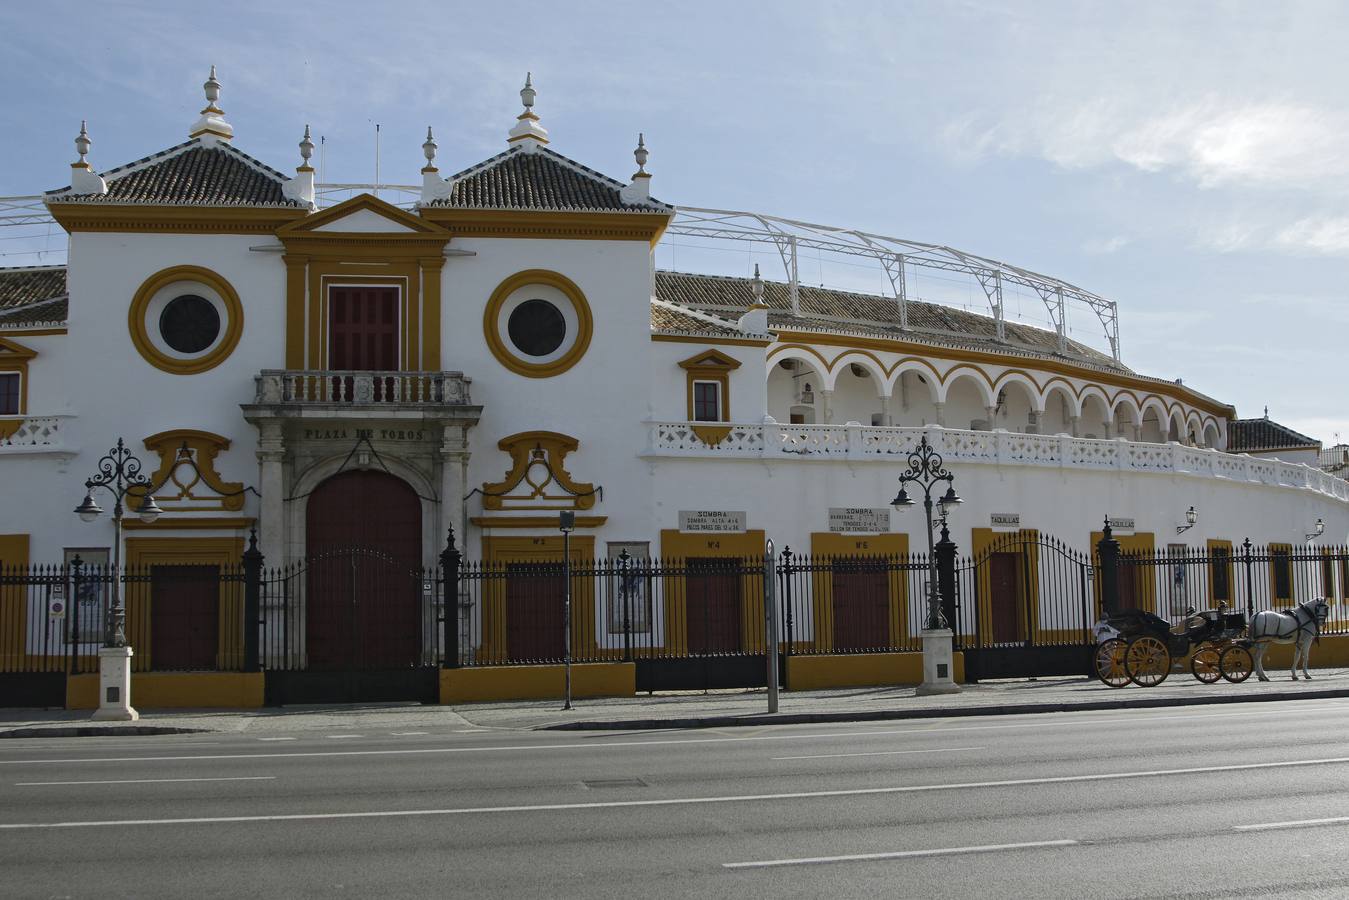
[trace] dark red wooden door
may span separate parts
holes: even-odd
[[[564,623],[565,583],[563,568],[560,563],[509,563],[506,567],[506,640],[508,661],[513,663],[557,661],[564,659],[565,643]]]
[[[1121,610],[1142,608],[1139,605],[1140,600],[1137,589],[1137,566],[1132,564],[1117,565],[1117,576],[1119,606]]]
[[[155,670],[195,670],[216,668],[219,636],[219,595],[221,582],[218,565],[157,565],[151,567],[151,667]]]
[[[306,515],[308,567],[306,606],[307,659],[311,669],[357,669],[400,668],[419,665],[421,645],[420,609],[421,508],[419,498],[409,485],[388,473],[358,470],[340,473],[324,482],[309,496]]]
[[[693,655],[724,653],[736,653],[741,650],[742,612],[741,579],[736,560],[721,558],[689,558],[687,562],[686,589],[686,611],[688,650]]]
[[[1019,608],[1020,604],[1019,557],[1017,553],[993,553],[989,561],[992,639],[996,643],[1013,643],[1019,640]]]
[[[835,561],[831,570],[834,631],[833,648],[840,650],[868,650],[890,646],[889,581],[884,564],[877,560],[854,559]]]
[[[331,287],[329,293],[329,368],[339,370],[393,371],[399,369],[399,290],[395,287]]]

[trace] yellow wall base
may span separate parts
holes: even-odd
[[[212,672],[133,673],[131,685],[131,704],[138,709],[165,708],[261,708],[264,702],[264,673]],[[93,709],[98,707],[98,675],[94,673],[68,676],[66,709]]]
[[[441,670],[440,676],[440,699],[442,704],[493,701],[560,699],[565,691],[565,670],[563,665],[542,665],[538,666],[506,666]],[[635,665],[631,663],[594,663],[572,665],[572,695],[577,698],[635,695]]]
[[[1326,636],[1321,638],[1319,645],[1314,643],[1311,649],[1309,667],[1340,667],[1349,666],[1349,636]],[[1292,662],[1293,645],[1272,644],[1266,651],[1263,662],[1266,673],[1272,675],[1279,669],[1284,669],[1285,675]]]
[[[804,656],[789,656],[787,664],[787,682],[791,690],[811,690],[844,687],[879,686],[922,683],[923,677],[922,652],[892,653]],[[953,654],[954,680],[958,683],[964,683],[963,653],[957,652]]]

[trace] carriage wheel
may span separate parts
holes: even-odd
[[[1171,669],[1171,656],[1164,642],[1154,636],[1146,635],[1130,640],[1126,650],[1126,669],[1131,680],[1136,684],[1143,687],[1157,686],[1165,680]]]
[[[1232,683],[1240,683],[1248,679],[1253,670],[1253,660],[1250,650],[1237,644],[1226,649],[1221,655],[1220,662],[1221,677]]]
[[[1218,681],[1223,675],[1221,664],[1222,655],[1217,647],[1210,645],[1204,645],[1193,654],[1190,665],[1191,671],[1195,678],[1204,684],[1212,684]]]
[[[1095,674],[1103,683],[1116,688],[1126,686],[1130,680],[1125,663],[1127,642],[1117,637],[1101,643],[1095,650],[1094,659]]]

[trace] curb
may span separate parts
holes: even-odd
[[[90,726],[34,726],[17,728],[0,732],[0,739],[11,738],[75,737],[143,735],[186,734],[211,733],[210,729],[152,725]]]
[[[1205,705],[1339,698],[1349,697],[1349,688],[1310,693],[1287,691],[1257,695],[1198,697],[1168,697],[1032,704],[1007,704],[978,707],[946,707],[918,710],[889,709],[849,712],[789,713],[695,717],[659,719],[589,720],[541,726],[534,729],[542,731],[654,730],[667,729],[733,727],[772,725],[971,717],[1110,710],[1137,708],[1160,708]]]

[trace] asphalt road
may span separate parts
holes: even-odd
[[[11,897],[633,897],[1245,897],[1349,897],[1349,701],[1336,700],[862,725],[780,726],[717,731],[563,734],[468,730],[393,733],[375,730],[248,737],[237,735],[8,740],[0,748],[0,896]]]

